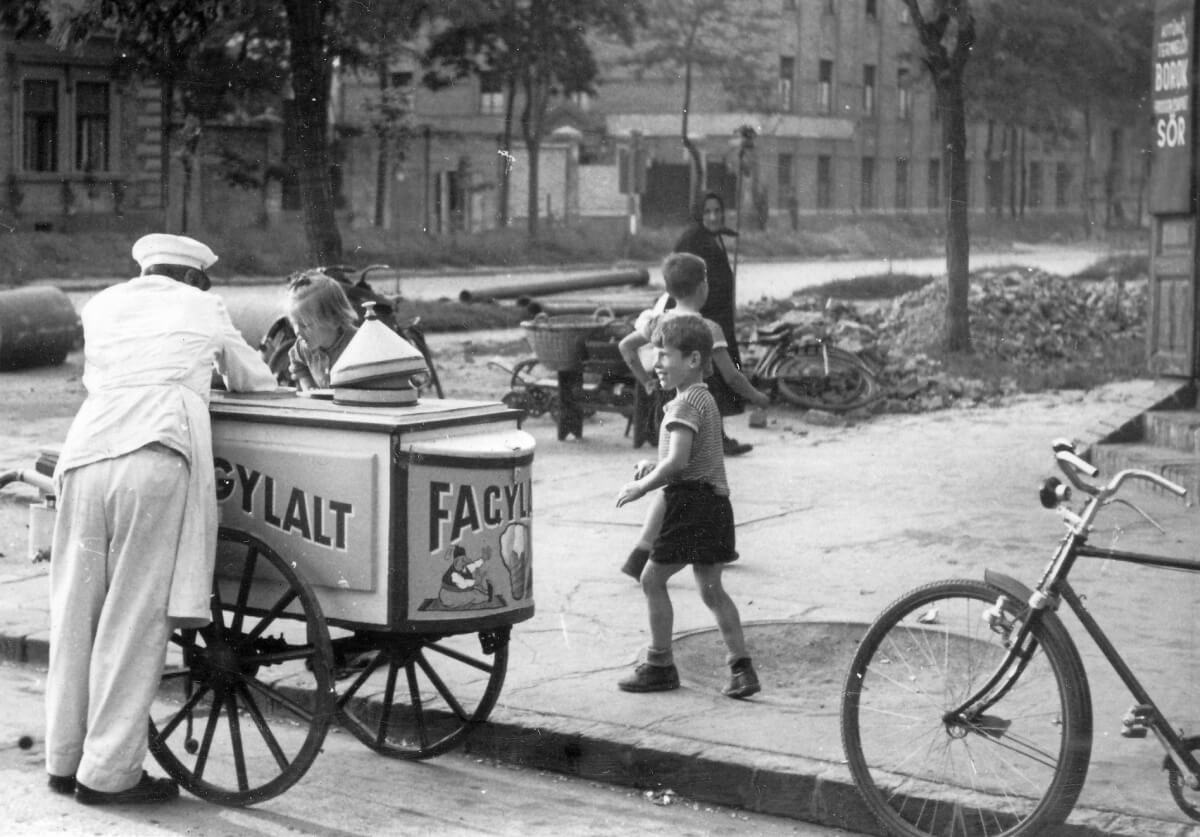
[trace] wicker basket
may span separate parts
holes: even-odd
[[[586,355],[586,342],[603,331],[608,321],[599,311],[594,316],[576,315],[549,316],[543,313],[531,320],[520,323],[526,332],[527,339],[542,365],[553,371],[567,371],[581,368]]]

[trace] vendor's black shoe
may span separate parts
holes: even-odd
[[[724,456],[739,456],[753,450],[753,445],[746,443],[742,443],[731,437],[723,436],[722,439]]]
[[[76,781],[74,776],[65,776],[52,774],[48,774],[48,786],[53,792],[66,795],[74,793],[76,786]]]
[[[137,785],[125,790],[114,792],[104,792],[91,789],[80,783],[76,784],[75,795],[77,802],[86,805],[93,805],[153,804],[167,802],[179,797],[179,788],[174,780],[163,778],[154,778],[144,771]]]

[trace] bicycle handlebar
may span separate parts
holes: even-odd
[[[1145,480],[1180,497],[1186,497],[1187,489],[1157,473],[1143,469],[1125,469],[1115,474],[1104,487],[1094,485],[1084,480],[1082,475],[1093,478],[1099,475],[1099,469],[1076,454],[1074,443],[1066,440],[1055,440],[1053,447],[1057,464],[1074,486],[1092,496],[1102,495],[1107,498],[1115,495],[1126,480],[1135,479]]]

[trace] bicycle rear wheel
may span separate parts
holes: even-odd
[[[1061,623],[1037,619],[1023,645],[1028,654],[1027,665],[989,691],[992,701],[971,718],[946,716],[979,690],[996,671],[1028,610],[1025,603],[1004,597],[1003,626],[994,629],[984,615],[1003,595],[1000,589],[981,581],[956,580],[924,585],[896,601],[869,627],[854,657],[843,694],[841,721],[843,744],[852,776],[866,804],[889,832],[898,835],[1010,837],[1035,833],[1066,818],[1082,789],[1090,755],[1092,730],[1090,695],[1079,655]]]
[[[815,344],[798,347],[797,352],[781,360],[775,372],[780,395],[787,401],[797,406],[834,412],[845,412],[863,407],[877,400],[883,392],[876,376],[865,363],[854,354],[831,346],[823,347]]]

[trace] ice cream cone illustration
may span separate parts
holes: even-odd
[[[529,531],[526,523],[512,522],[504,529],[500,537],[500,547],[501,559],[509,574],[511,589],[514,600],[524,599],[531,584],[531,564]]]

